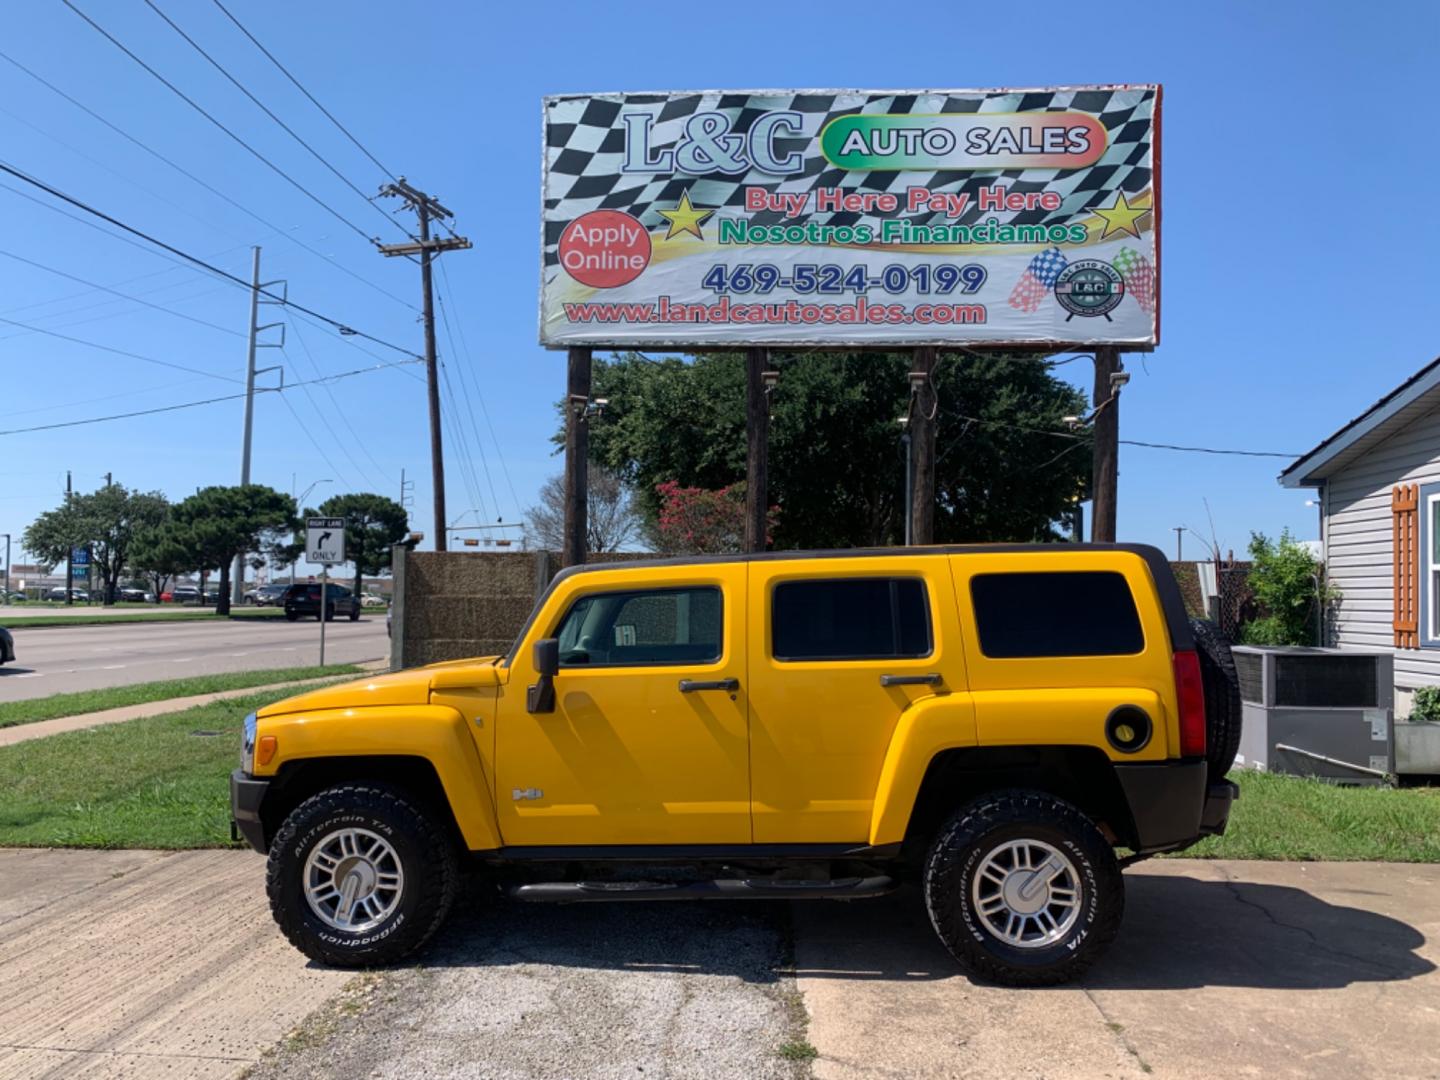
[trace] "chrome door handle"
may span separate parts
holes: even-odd
[[[683,679],[679,681],[679,692],[686,693],[708,690],[715,690],[733,692],[739,689],[740,684],[737,678],[724,679],[707,681],[701,680]]]
[[[880,678],[880,684],[884,687],[915,685],[939,685],[942,681],[942,675],[938,673],[924,673],[926,674],[906,675],[882,674]]]

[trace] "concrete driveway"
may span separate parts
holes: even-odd
[[[0,1078],[154,1078],[201,1080],[235,1076],[346,983],[347,973],[313,968],[275,932],[263,894],[264,861],[251,853],[216,851],[169,854],[137,851],[100,852],[0,850]]]
[[[1128,873],[1129,912],[1115,949],[1081,986],[1013,992],[962,978],[935,941],[915,890],[852,904],[625,904],[536,907],[488,901],[480,885],[418,965],[359,978],[311,967],[275,931],[263,904],[261,860],[247,853],[0,852],[0,1077],[226,1077],[256,1063],[251,1076],[276,1080],[304,1077],[702,1078],[1017,1077],[1440,1077],[1440,866],[1153,861]]]

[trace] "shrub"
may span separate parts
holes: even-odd
[[[1411,722],[1440,722],[1440,687],[1421,687],[1414,692],[1411,712],[1408,718]]]
[[[1269,645],[1317,645],[1316,605],[1333,603],[1339,597],[1338,590],[1324,580],[1324,568],[1308,549],[1293,539],[1287,529],[1276,542],[1261,533],[1253,533],[1249,547],[1252,564],[1247,583],[1263,614],[1241,627],[1240,638],[1246,644]]]

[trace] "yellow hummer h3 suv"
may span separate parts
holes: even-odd
[[[268,891],[276,922],[298,948],[321,963],[352,966],[391,962],[421,947],[445,918],[467,863],[523,901],[867,897],[918,881],[939,938],[970,974],[1015,986],[1057,983],[1081,973],[1115,936],[1123,909],[1122,863],[1224,831],[1235,789],[1225,778],[1239,741],[1239,697],[1228,647],[1209,624],[1188,620],[1171,569],[1157,549],[1136,545],[1008,545],[688,558],[570,568],[552,581],[509,654],[433,665],[304,693],[248,716],[231,794],[235,829],[268,858]]]

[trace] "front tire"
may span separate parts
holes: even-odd
[[[452,907],[458,883],[458,864],[454,849],[442,826],[410,802],[404,793],[381,786],[357,784],[333,788],[312,796],[291,813],[272,843],[267,868],[267,889],[274,918],[290,943],[316,962],[337,967],[361,967],[394,963],[418,950],[432,937]]]
[[[1123,878],[1111,847],[1091,820],[1073,805],[1042,792],[1016,790],[990,794],[957,811],[938,832],[926,861],[923,886],[930,919],[942,942],[968,974],[1001,985],[1027,987],[1054,985],[1076,979],[1102,954],[1117,934],[1124,907]]]

